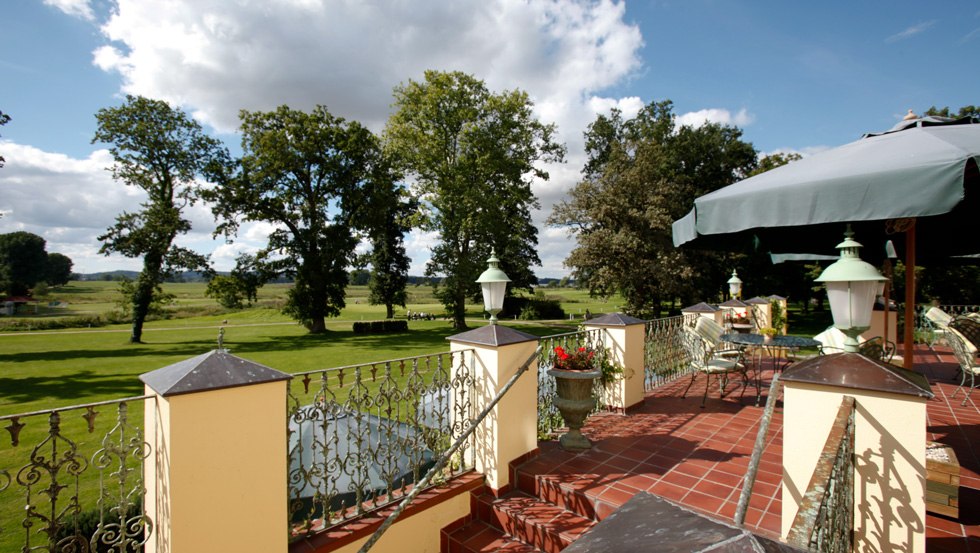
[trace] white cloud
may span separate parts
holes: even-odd
[[[548,167],[552,181],[533,184],[543,208],[532,215],[540,225],[555,202],[577,181],[584,158],[582,132],[597,114],[617,105],[630,118],[644,105],[640,98],[608,99],[596,94],[641,70],[639,51],[643,44],[638,26],[624,22],[625,4],[608,0],[490,0],[391,2],[376,3],[304,0],[240,0],[231,11],[224,0],[172,0],[164,4],[134,0],[117,0],[117,7],[100,27],[108,43],[93,52],[93,63],[103,70],[121,74],[124,92],[162,99],[183,107],[221,132],[233,132],[238,126],[238,109],[267,110],[283,104],[302,110],[323,103],[333,114],[362,122],[376,132],[382,130],[390,112],[393,87],[411,80],[421,80],[426,69],[466,71],[485,81],[491,90],[524,89],[535,103],[536,116],[559,127],[559,139],[568,145],[567,165]],[[414,232],[407,242],[413,274],[421,274],[434,236]],[[547,275],[569,253],[573,243],[567,241],[540,246]],[[232,250],[218,246],[215,259],[226,259]]]
[[[716,108],[710,108],[692,112],[685,113],[676,117],[676,125],[679,127],[684,126],[699,127],[707,123],[713,123],[743,127],[747,126],[754,122],[754,117],[744,108],[733,114],[729,110]]]
[[[87,21],[95,21],[95,16],[88,0],[43,0],[45,5],[51,6],[71,16],[80,18]]]
[[[886,38],[885,43],[893,43],[910,38],[927,30],[936,24],[939,21],[934,19],[928,21],[922,22],[907,28]]]
[[[557,0],[529,2],[513,0],[450,2],[390,2],[382,3],[291,1],[272,5],[265,0],[242,0],[230,11],[223,0],[173,0],[165,4],[135,0],[118,0],[118,8],[100,28],[110,43],[95,52],[96,65],[122,74],[125,92],[158,98],[191,108],[198,117],[225,132],[237,128],[239,109],[270,109],[283,103],[302,110],[324,103],[333,113],[358,120],[379,131],[386,119],[393,87],[410,79],[420,79],[425,69],[462,70],[485,80],[492,89],[526,89],[540,106],[580,106],[583,95],[611,86],[640,66],[638,50],[642,43],[638,27],[624,23],[625,5],[608,1]]]

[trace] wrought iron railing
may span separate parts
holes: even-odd
[[[474,386],[473,350],[462,350],[300,373],[290,381],[288,391],[289,470],[288,476],[289,524],[293,536],[307,535],[400,500],[464,431],[474,416],[471,400]],[[444,470],[444,477],[450,477],[473,467],[473,448],[471,442],[458,450]]]
[[[547,371],[554,367],[556,356],[555,347],[561,347],[566,350],[576,350],[583,347],[596,352],[595,362],[597,367],[604,363],[608,354],[604,345],[604,329],[593,329],[589,330],[559,334],[539,338],[538,369],[538,439],[548,439],[564,425],[562,417],[554,403],[557,392],[555,379],[548,375]],[[602,382],[597,378],[594,382],[594,391],[593,396],[596,400],[595,412],[600,409],[600,399],[602,395]]]
[[[367,553],[381,537],[394,523],[420,492],[425,489],[433,479],[447,464],[455,453],[462,448],[474,433],[476,429],[486,418],[492,410],[527,370],[539,355],[541,348],[540,344],[537,350],[522,364],[496,394],[470,422],[462,434],[457,437],[447,451],[440,455],[434,466],[429,469],[422,481],[405,496],[397,507],[358,551],[358,553]]]
[[[10,447],[0,446],[0,551],[88,552],[103,551],[123,552],[140,551],[152,532],[154,523],[143,512],[145,485],[143,478],[143,463],[152,453],[150,444],[145,441],[141,424],[143,401],[153,396],[140,396],[55,409],[0,416],[0,424],[8,431]],[[99,415],[114,407],[114,421],[99,428]],[[139,407],[134,414],[129,412],[130,403]]]
[[[692,369],[692,364],[684,344],[680,330],[685,326],[693,327],[697,314],[669,317],[651,320],[646,323],[645,336],[645,357],[644,386],[647,391],[683,375],[689,374]]]
[[[845,395],[840,407],[787,538],[790,544],[813,551],[826,552],[851,552],[853,543],[854,497],[854,426],[855,398]]]

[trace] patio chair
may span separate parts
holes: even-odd
[[[945,337],[946,332],[949,324],[954,318],[939,308],[934,306],[929,308],[924,315],[924,321],[926,324],[926,328],[930,331],[929,344],[930,347],[934,346],[938,339]]]
[[[699,317],[696,322],[694,328],[696,333],[707,342],[710,347],[713,348],[715,354],[728,358],[734,358],[740,356],[742,353],[741,349],[737,348],[730,344],[722,341],[721,336],[726,333],[725,328],[713,320],[703,317]]]
[[[700,408],[704,408],[710,387],[711,376],[715,376],[719,384],[721,398],[725,396],[725,389],[728,383],[728,374],[736,372],[742,374],[743,386],[743,394],[748,383],[747,368],[739,351],[736,358],[723,357],[698,333],[687,328],[679,330],[681,340],[690,360],[693,371],[691,381],[682,395],[684,399],[700,373],[706,376],[705,389]]]
[[[859,345],[859,352],[869,358],[881,361],[889,364],[896,351],[896,344],[887,340],[880,336],[875,336],[865,341]]]
[[[947,341],[950,345],[961,370],[961,381],[959,386],[950,397],[953,398],[964,386],[968,378],[970,383],[961,406],[965,406],[976,384],[976,378],[980,371],[980,362],[978,362],[976,356],[968,351],[964,338],[958,333],[949,333],[947,336]]]
[[[971,355],[976,356],[980,345],[980,320],[969,316],[962,316],[956,318],[950,322],[947,328],[948,332],[957,334],[962,339],[967,350]]]

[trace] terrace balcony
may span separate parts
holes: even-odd
[[[527,421],[510,423],[500,411],[490,411],[501,429],[496,436],[481,430],[466,440],[465,452],[434,487],[424,489],[374,551],[440,551],[448,553],[482,551],[589,551],[630,549],[588,549],[589,535],[597,535],[630,500],[648,493],[721,524],[701,527],[700,536],[715,536],[710,532],[747,532],[776,544],[784,534],[783,486],[785,458],[796,453],[784,450],[784,404],[776,401],[741,528],[733,524],[774,374],[771,362],[750,367],[760,375],[761,402],[757,402],[755,388],[740,389],[730,382],[723,398],[715,381],[698,377],[685,398],[681,397],[691,380],[683,359],[674,359],[674,369],[656,372],[649,370],[674,354],[666,351],[651,356],[650,340],[662,340],[674,321],[657,329],[657,321],[645,326],[646,357],[641,361],[642,399],[591,415],[582,431],[595,445],[581,454],[561,450],[550,433],[554,428],[535,420],[541,440],[535,439],[517,456],[507,444],[484,447],[483,443],[512,438]],[[950,446],[960,462],[957,517],[927,513],[917,524],[914,513],[892,513],[908,519],[909,533],[923,534],[926,552],[980,552],[980,412],[973,401],[961,406],[962,391],[954,400],[956,362],[947,347],[916,345],[912,353],[916,370],[927,376],[934,396],[925,402],[926,438]],[[282,540],[286,513],[272,509],[272,548],[261,548],[245,539],[240,551],[356,551],[414,485],[402,481],[382,494],[315,510],[306,527],[292,522],[293,540]],[[253,474],[241,475],[250,492],[233,499],[224,494],[217,503],[233,514],[213,512],[201,524],[215,534],[214,543],[228,543],[215,528],[233,528],[245,535],[267,522],[270,503],[278,509],[288,503],[281,456],[274,450],[259,474],[271,476],[258,483]],[[146,487],[147,551],[178,551],[177,496],[161,499],[161,493],[175,492],[181,482],[163,487],[155,475],[161,462],[172,472],[205,470],[175,468],[182,462],[176,448],[162,455],[169,442],[147,438],[153,449],[134,488]],[[341,373],[292,376],[288,394],[318,396],[322,407],[328,396],[366,384],[369,373],[395,373],[399,363],[378,363]],[[264,416],[247,420],[241,452],[223,450],[216,470],[239,473],[242,457],[264,456],[261,436]],[[254,411],[266,401],[253,398],[244,406],[231,394],[240,388],[219,386],[205,405],[227,412],[219,423],[232,427],[237,407]],[[497,346],[463,344],[445,357],[447,365],[486,369],[490,364],[481,351]],[[267,404],[281,405],[282,387],[291,379],[269,374],[255,390],[271,391]],[[179,406],[172,397],[154,399],[149,388],[147,397],[130,400],[144,402],[148,422],[165,402],[169,416]],[[478,381],[495,381],[499,388],[505,380],[470,371],[465,382],[447,377],[458,390],[479,388]],[[441,356],[400,363],[402,373],[423,375],[422,365],[443,368]],[[0,500],[15,501],[18,475],[5,476],[0,466]],[[609,332],[592,330],[593,334],[541,340],[546,352],[560,340],[609,340]],[[462,400],[453,392],[453,406],[442,411],[450,435],[460,435],[454,410]],[[479,389],[460,412],[471,418],[479,401],[493,396],[490,389]],[[527,355],[501,356],[504,375]],[[271,426],[272,444],[285,439],[287,429]],[[528,390],[514,389],[508,395],[517,395],[525,405]],[[0,531],[8,534],[17,528],[5,520]],[[706,382],[710,383],[704,408],[699,407]],[[627,365],[626,353],[606,344]],[[195,485],[211,484],[197,471]],[[654,519],[650,531],[670,526]],[[258,518],[254,525],[235,512]],[[290,484],[289,499],[302,486]],[[269,488],[268,496],[254,493],[257,488]],[[332,508],[338,517],[323,515]],[[649,541],[651,551],[661,542]],[[426,382],[442,382],[437,375]],[[823,444],[825,435],[812,438]],[[635,536],[623,534],[624,543]],[[546,355],[535,360],[546,364]]]

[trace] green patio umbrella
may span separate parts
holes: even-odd
[[[887,132],[867,135],[857,141],[798,160],[699,197],[690,213],[673,223],[674,245],[699,249],[754,250],[773,253],[804,253],[832,255],[847,222],[853,225],[857,240],[865,245],[861,256],[873,263],[884,259],[884,241],[891,240],[906,251],[906,265],[916,264],[916,241],[924,247],[919,248],[919,262],[980,252],[980,170],[980,125],[969,118],[924,117],[903,121]],[[914,295],[914,286],[907,286],[909,293]]]

